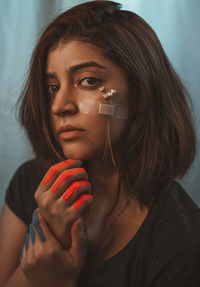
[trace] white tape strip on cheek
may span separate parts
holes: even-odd
[[[105,117],[120,119],[126,119],[128,116],[128,106],[126,105],[117,104],[113,103],[103,103],[99,101],[86,99],[82,101],[79,106],[79,111],[84,114],[93,115],[99,115]]]

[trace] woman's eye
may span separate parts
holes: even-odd
[[[96,87],[100,82],[100,80],[96,78],[92,77],[85,77],[87,78],[82,79],[79,84],[80,85],[86,87],[94,86]]]
[[[50,94],[52,94],[56,93],[59,89],[60,88],[56,85],[49,85],[48,88],[48,93]]]

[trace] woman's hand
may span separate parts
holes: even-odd
[[[33,215],[33,219],[32,223],[29,227],[29,233],[26,235],[25,244],[22,249],[21,256],[21,267],[30,285],[36,287],[46,287],[44,286],[53,287],[72,287],[76,286],[76,281],[84,262],[84,250],[83,250],[85,239],[86,239],[82,219],[79,219],[74,222],[71,229],[72,235],[72,244],[70,249],[68,250],[63,249],[61,245],[54,236],[42,216],[36,211]]]
[[[71,240],[71,228],[74,221],[81,217],[82,212],[87,208],[92,201],[91,189],[91,185],[88,181],[88,176],[85,169],[81,168],[81,162],[77,160],[73,160],[69,159],[53,166],[49,169],[41,183],[36,191],[35,196],[40,211],[43,216],[56,237],[62,244],[64,248],[69,249],[72,243]]]

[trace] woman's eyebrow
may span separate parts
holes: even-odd
[[[69,68],[67,72],[68,74],[72,74],[81,69],[88,67],[95,67],[106,70],[107,68],[107,67],[100,64],[94,61],[90,61],[88,62],[84,62],[80,64],[75,65],[70,67]],[[45,75],[46,79],[57,79],[57,76],[55,72],[51,72],[53,73],[46,73]]]
[[[84,68],[89,67],[96,67],[102,69],[107,69],[107,67],[100,64],[94,61],[88,61],[90,62],[86,62],[72,66],[70,67],[68,71],[70,75],[71,74],[72,74],[77,71]]]
[[[48,79],[57,79],[56,73],[52,72],[54,73],[45,73],[45,78]]]

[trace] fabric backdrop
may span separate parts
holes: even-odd
[[[37,0],[0,0],[0,7],[0,85],[1,89],[0,96],[0,211],[4,201],[5,191],[12,176],[17,167],[23,162],[33,157],[32,150],[29,144],[25,133],[18,123],[18,116],[16,110],[16,103],[19,96],[25,80],[32,51],[39,34],[47,23],[53,19],[59,13],[75,5],[82,3],[87,1]],[[199,69],[200,65],[200,40],[199,36],[200,28],[200,19],[199,15],[200,7],[200,0],[169,0],[165,1],[161,0],[126,0],[119,2],[123,4],[123,9],[128,9],[137,13],[145,19],[153,28],[161,41],[168,56],[176,70],[182,79],[190,94],[194,104],[195,121],[198,139],[198,148],[196,158],[192,167],[188,173],[181,181],[184,187],[196,202],[200,205],[200,154],[199,150],[200,142],[200,132],[199,128],[200,120],[200,104],[199,89],[200,73]]]

